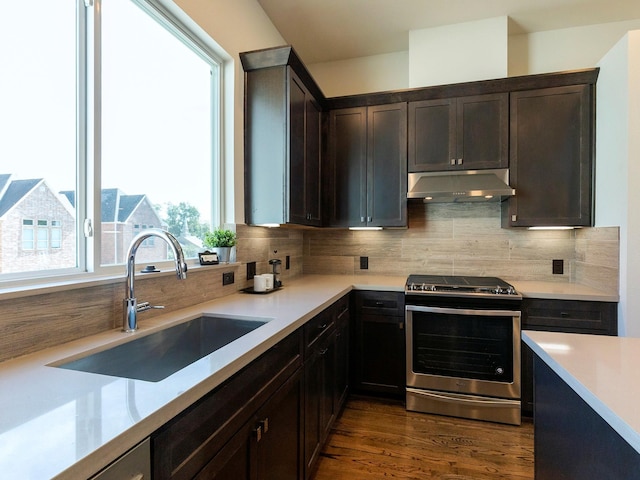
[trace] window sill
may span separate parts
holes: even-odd
[[[37,283],[32,283],[8,282],[4,285],[0,284],[0,300],[6,300],[79,289],[111,284],[122,283],[124,290],[125,279],[125,275],[105,274],[96,274],[86,273],[71,276],[67,276],[57,280],[51,278]],[[166,267],[162,266],[160,272],[148,273],[142,273],[138,270],[135,276],[135,282],[159,276],[175,275],[175,271],[172,263]],[[189,272],[196,271],[201,269],[216,270],[220,270],[231,267],[236,267],[239,263],[233,263],[214,265],[202,265],[195,263],[188,265],[187,278]]]

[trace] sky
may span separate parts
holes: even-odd
[[[153,204],[187,202],[199,208],[203,222],[210,218],[210,66],[128,0],[104,0],[102,7],[103,23],[102,188],[119,188],[126,194],[147,194]],[[44,178],[55,191],[74,189],[76,172],[75,65],[75,1],[35,0],[31,2],[0,0],[3,13],[0,17],[0,63],[3,73],[0,77],[0,173],[14,173],[16,178]],[[28,19],[30,29],[26,30],[20,19]]]

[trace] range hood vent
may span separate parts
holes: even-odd
[[[419,198],[424,199],[425,203],[480,202],[495,201],[500,202],[511,196],[515,195],[515,190],[508,185],[508,169],[498,170],[470,171],[457,172],[409,173],[408,184],[409,190],[407,195],[408,199]]]

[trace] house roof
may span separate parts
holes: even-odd
[[[0,193],[2,194],[0,198],[0,217],[4,216],[10,209],[18,203],[30,192],[44,180],[42,179],[38,179],[16,180],[10,181],[10,175],[1,174],[0,177]],[[4,191],[2,187],[6,187]]]
[[[144,200],[146,195],[142,194],[130,195],[123,194],[118,188],[110,188],[101,190],[101,222],[126,222],[135,210]],[[66,196],[69,200],[71,204],[75,206],[75,191],[64,191],[60,193]]]

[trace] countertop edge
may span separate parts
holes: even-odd
[[[583,334],[567,334],[556,332],[546,332],[528,331],[524,330],[522,333],[522,339],[533,351],[545,363],[581,398],[612,428],[633,448],[640,454],[640,434],[635,430],[622,418],[617,414],[597,395],[588,388],[575,376],[558,361],[541,345],[532,336],[539,336],[551,333],[555,337],[561,339]],[[617,339],[620,337],[602,337],[607,338]]]

